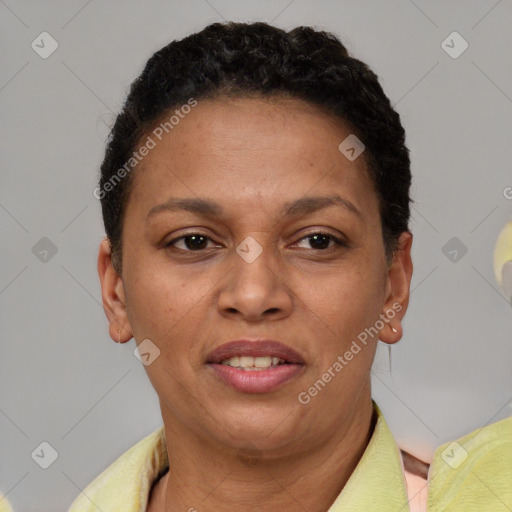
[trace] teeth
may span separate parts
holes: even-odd
[[[267,369],[273,366],[277,366],[278,364],[282,364],[286,362],[285,360],[276,357],[266,356],[251,357],[251,356],[235,356],[221,362],[224,365],[228,365],[232,367],[239,368],[246,370],[252,370]]]
[[[270,357],[255,357],[254,360],[253,366],[254,366],[258,368],[267,368],[271,366],[272,364],[272,358]]]
[[[254,366],[255,358],[251,357],[243,356],[241,357],[240,358],[240,362],[239,366],[243,368],[252,367]]]
[[[229,366],[238,367],[240,366],[240,358],[237,356],[236,356],[222,362],[222,364],[231,365]]]

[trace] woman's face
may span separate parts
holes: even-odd
[[[156,144],[136,167],[123,227],[123,280],[101,282],[120,302],[111,301],[111,312],[123,327],[122,339],[151,340],[146,370],[160,400],[164,422],[182,425],[200,436],[212,438],[226,446],[241,447],[251,443],[262,449],[278,451],[298,442],[304,448],[323,441],[370,402],[370,371],[379,335],[374,335],[376,322],[382,338],[391,343],[401,338],[391,332],[406,311],[410,277],[410,242],[391,268],[386,264],[377,197],[366,170],[363,155],[351,161],[337,148],[351,133],[347,126],[299,100],[225,99],[200,102],[159,140],[150,133]],[[277,341],[294,351],[295,358],[272,344],[260,347],[256,356],[286,356],[287,363],[264,369],[245,370],[220,363],[239,352],[249,358],[252,341],[263,338]],[[249,342],[216,355],[211,354],[227,342],[246,338]],[[392,309],[394,320],[382,326],[381,315]],[[117,340],[117,324],[112,324],[111,335]],[[253,363],[265,366],[270,360],[263,358]]]

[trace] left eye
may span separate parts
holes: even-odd
[[[341,240],[329,234],[325,233],[313,233],[302,238],[299,242],[305,240],[309,240],[309,244],[311,245],[314,250],[322,250],[329,249],[335,246],[342,246],[346,248],[347,244]],[[329,242],[334,241],[334,246],[329,247]]]
[[[175,239],[166,244],[166,247],[173,247],[190,252],[196,252],[207,248],[206,245],[211,239],[207,236],[200,233],[195,233],[193,234],[185,235]],[[346,243],[330,234],[318,232],[308,235],[300,239],[298,243],[308,239],[310,245],[313,250],[324,250],[333,248],[335,246],[347,247]],[[183,241],[185,247],[177,247],[176,243]],[[330,246],[329,245],[331,241],[335,244]]]

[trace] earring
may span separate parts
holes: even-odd
[[[121,338],[120,340],[121,336],[121,329],[118,329],[118,343],[121,343]]]
[[[391,354],[391,345],[388,345],[388,350],[389,368],[390,374],[392,374]],[[396,333],[399,331],[396,329],[391,325],[390,324],[391,330],[395,333]]]

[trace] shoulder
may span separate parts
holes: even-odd
[[[10,504],[5,496],[1,493],[0,494],[0,512],[12,512],[12,509]]]
[[[511,510],[512,504],[512,416],[478,429],[456,440],[445,443],[436,449],[429,472],[428,495],[429,511],[438,512],[463,511],[467,512],[489,510],[496,512]]]
[[[165,440],[164,427],[160,427],[127,450],[88,485],[73,502],[67,512],[95,512],[99,509],[103,512],[138,512],[145,509],[152,485],[159,475],[168,465],[168,461]]]

